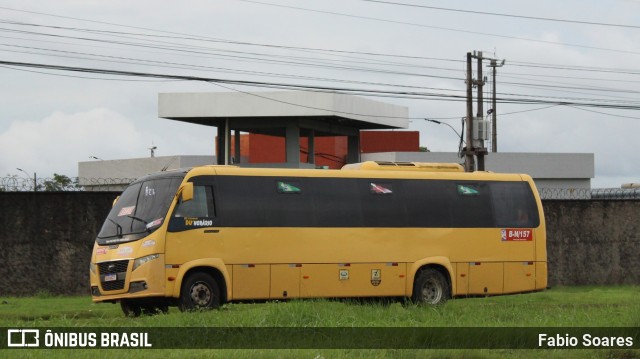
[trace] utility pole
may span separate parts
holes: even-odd
[[[483,89],[484,81],[482,69],[483,55],[481,51],[479,51],[476,56],[477,60],[477,113],[475,125],[479,126],[476,130],[477,136],[476,135],[477,147],[474,143],[474,148],[477,159],[479,171],[485,171],[485,166],[484,155],[486,154],[486,150],[484,146],[484,139],[480,136],[483,129],[485,129],[483,122],[484,115],[483,104]]]
[[[465,160],[465,171],[472,172],[475,170],[473,141],[473,95],[472,88],[473,84],[472,75],[472,54],[468,51],[466,62],[467,62],[466,91],[467,96],[466,109],[466,122],[467,128],[466,137]]]
[[[497,152],[497,113],[496,106],[497,102],[496,97],[496,77],[497,67],[502,67],[506,61],[503,59],[499,66],[497,63],[497,59],[492,59],[489,66],[493,68],[492,75],[492,85],[493,89],[492,104],[492,137],[491,141],[492,145],[492,152]]]
[[[495,59],[491,59],[490,65],[493,69],[492,74],[492,129],[492,151],[493,153],[497,152],[497,120],[496,103],[497,105],[496,96],[496,72],[497,62]]]
[[[467,92],[467,101],[466,118],[467,130],[466,134],[467,144],[464,151],[465,157],[465,171],[471,172],[476,170],[476,162],[478,171],[485,171],[485,157],[488,153],[485,143],[488,139],[488,133],[489,121],[484,120],[483,97],[483,87],[487,80],[483,75],[483,61],[484,59],[482,51],[467,52],[467,74],[466,78]],[[493,132],[492,147],[494,152],[497,151],[496,128],[496,97],[495,68],[504,65],[504,59],[500,65],[497,65],[497,60],[488,58],[492,62],[489,66],[494,68],[493,77],[493,109],[489,112],[493,114]],[[475,118],[473,115],[473,85],[477,86],[477,112]],[[477,80],[472,79],[472,58],[477,58]]]

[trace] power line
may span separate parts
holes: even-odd
[[[360,1],[384,4],[394,5],[417,8],[422,8],[434,10],[454,12],[465,13],[477,15],[485,15],[503,17],[516,18],[532,20],[536,20],[553,22],[570,23],[586,25],[590,25],[625,28],[640,29],[640,26],[623,24],[618,24],[597,22],[576,20],[552,18],[546,17],[538,17],[514,14],[501,13],[480,11],[476,10],[471,10],[448,8],[413,4],[376,0],[360,0]]]
[[[60,74],[51,73],[39,71],[30,70],[14,68],[9,66],[0,66],[2,68],[18,71],[47,75],[64,77],[84,79],[112,81],[138,82],[170,82],[173,80],[140,80],[132,79],[110,78],[89,77],[83,76],[79,76]]]
[[[463,60],[430,57],[407,55],[394,54],[370,52],[354,51],[305,47],[301,47],[281,45],[257,43],[225,39],[215,38],[178,32],[167,31],[150,28],[120,24],[80,18],[59,15],[34,11],[23,10],[0,6],[1,9],[18,12],[21,12],[58,18],[69,19],[80,21],[134,29],[152,31],[154,32],[184,36],[179,39],[195,40],[215,42],[238,45],[259,46],[264,47],[303,51],[308,51],[323,52],[345,54],[353,54],[383,57],[388,57],[425,60],[432,60],[454,62],[463,62]],[[160,35],[136,34],[140,36],[154,36],[158,37]]]
[[[511,39],[539,43],[580,48],[603,51],[640,55],[640,52],[627,50],[606,48],[584,45],[551,41],[513,36],[460,29],[414,23],[366,16],[342,13],[333,11],[319,10],[287,5],[277,4],[253,0],[234,0],[236,1],[262,5],[291,9],[295,10],[325,14],[359,19],[373,21],[411,26],[455,32],[477,35]]]
[[[33,54],[41,54],[46,56],[63,57],[92,60],[115,63],[120,63],[142,65],[146,63],[156,66],[157,65],[169,68],[206,70],[227,73],[250,74],[249,75],[279,77],[320,81],[324,81],[348,83],[353,83],[369,85],[398,87],[407,88],[436,90],[441,91],[460,91],[455,89],[437,88],[421,86],[416,86],[378,82],[357,81],[341,79],[316,77],[293,75],[269,72],[243,70],[218,67],[169,62],[108,55],[104,55],[82,52],[51,49],[7,44],[0,43],[0,46],[4,46],[60,53],[65,55],[57,55],[37,53],[26,51],[17,51],[5,50],[11,52]],[[393,73],[403,75],[432,77],[432,75],[403,73]],[[79,57],[78,55],[97,57],[97,59],[93,58]],[[367,69],[353,69],[365,71]],[[372,72],[378,72],[376,69]],[[348,68],[339,68],[342,69],[350,69]],[[460,80],[455,78],[449,79]],[[106,60],[98,58],[105,58]]]
[[[304,76],[267,72],[242,70],[208,66],[196,65],[134,58],[86,53],[30,47],[16,45],[0,44],[1,45],[22,48],[49,51],[56,53],[62,53],[66,55],[56,55],[44,54],[48,56],[67,57],[81,59],[95,60],[113,63],[119,63],[143,65],[148,64],[155,66],[159,65],[167,68],[190,69],[195,69],[213,71],[227,73],[248,74],[258,76],[266,76],[330,82],[362,84],[366,85],[381,86],[386,86],[419,89],[423,90],[427,89],[432,90],[458,92],[463,90],[438,88],[419,86],[414,86],[377,82],[356,81],[341,79]],[[560,86],[536,84],[522,84],[510,82],[503,82],[507,85],[523,87],[543,87],[565,89],[580,89],[598,91],[637,93],[636,91],[625,90],[606,88],[596,88],[568,86]],[[613,102],[609,100],[588,98],[563,97],[545,96],[526,94],[517,94],[500,92],[499,95],[509,95],[578,101],[590,101]],[[106,60],[73,56],[69,55],[81,55],[101,58],[105,58]],[[25,52],[29,54],[35,54],[32,52]],[[623,99],[634,100],[630,98]]]
[[[203,36],[164,31],[155,29],[116,24],[77,18],[72,19],[90,22],[102,23],[117,26],[148,30],[156,32],[185,35],[180,37],[124,32],[54,26],[10,21],[0,21],[3,22],[18,25],[48,27],[68,30],[113,35],[127,35],[149,37],[155,37],[190,40],[214,42],[237,45],[258,46],[262,47],[292,50],[346,54],[354,54],[372,56],[392,57],[409,59],[443,61],[456,62],[465,62],[462,60],[419,56],[365,52],[303,47],[258,43],[206,37]],[[625,74],[640,74],[640,70],[618,69],[613,68],[591,67],[537,63],[529,62],[519,62],[514,60],[510,60],[510,64],[516,66],[538,67],[550,69],[569,69],[577,71],[608,72],[613,72]],[[36,12],[26,11],[0,7],[2,9],[32,13],[55,17],[69,18],[68,17]],[[252,1],[260,4],[286,7],[282,5],[263,3]],[[76,39],[96,41],[109,41],[81,38]],[[416,65],[396,63],[400,66],[416,66]],[[155,41],[160,43],[176,45],[178,44]],[[186,46],[188,48],[200,48],[202,47]],[[315,11],[315,10],[300,8],[302,10],[306,10]],[[35,33],[36,34],[47,35],[51,34]],[[123,43],[126,45],[133,45],[129,43]],[[228,50],[219,50],[224,51],[233,52]],[[238,0],[252,2],[248,0]]]
[[[594,113],[601,114],[609,116],[622,118],[635,119],[640,119],[640,117],[629,116],[619,115],[608,113],[593,110],[585,109],[580,107],[568,105],[566,106],[572,108],[579,110]]]
[[[35,49],[47,51],[75,54],[79,54],[96,57],[101,57],[115,59],[123,59],[128,61],[143,62],[164,65],[165,67],[184,68],[196,68],[231,73],[241,73],[262,76],[273,76],[291,78],[326,81],[341,82],[347,82],[363,84],[391,86],[410,88],[429,89],[452,91],[458,91],[460,90],[411,86],[406,86],[394,84],[382,83],[370,83],[359,81],[353,81],[313,77],[309,77],[276,73],[270,73],[215,67],[195,65],[171,62],[129,58],[67,51],[38,48],[6,44],[0,44],[6,46]],[[456,78],[423,74],[400,72],[358,67],[330,66],[296,62],[285,62],[301,66],[308,66],[355,71],[366,71],[397,75],[422,76],[453,79],[454,80],[461,80]],[[633,91],[608,88],[596,88],[569,86],[559,86],[535,84],[518,84],[510,82],[504,84],[525,87],[544,87],[574,89],[581,89],[595,91],[599,91],[637,93]],[[585,99],[565,98],[562,99],[583,100]],[[255,61],[265,61],[260,59],[252,59]],[[550,96],[544,96],[548,98],[555,98]],[[90,39],[97,41],[105,41],[101,40]],[[108,61],[111,62],[119,62],[117,61]],[[127,45],[132,45],[128,42]]]
[[[195,81],[241,85],[257,87],[274,88],[294,90],[357,94],[368,96],[377,96],[381,97],[388,96],[404,98],[425,99],[437,99],[445,101],[464,101],[465,96],[433,93],[363,89],[332,87],[324,87],[307,85],[252,81],[190,76],[150,73],[93,68],[74,67],[33,63],[0,61],[2,65],[45,69],[89,73],[95,73],[119,76],[127,76]],[[552,104],[617,109],[623,109],[640,110],[640,105],[630,104],[613,104],[589,102],[565,101],[554,101],[526,98],[498,98],[499,102],[514,104]],[[376,115],[360,114],[361,115],[376,117]]]

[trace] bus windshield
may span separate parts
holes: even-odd
[[[133,241],[141,238],[153,232],[162,224],[172,200],[182,180],[180,177],[165,177],[138,181],[127,187],[111,210],[97,237],[97,241],[100,245]]]

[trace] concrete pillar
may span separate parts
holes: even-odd
[[[294,165],[298,167],[300,163],[300,130],[298,126],[294,124],[289,124],[286,128],[285,138],[286,146],[286,163]]]
[[[347,162],[348,163],[355,163],[360,162],[360,144],[359,139],[360,141],[359,134],[355,136],[348,136]]]
[[[226,146],[225,139],[225,127],[226,126],[222,125],[217,127],[217,150],[216,157],[218,166],[219,165],[223,165],[225,162],[225,150]]]
[[[234,164],[239,164],[241,161],[241,150],[240,131],[235,129],[234,134],[234,147],[235,145],[234,154]]]
[[[315,164],[315,131],[311,130],[309,130],[308,141],[308,158],[307,163],[314,164]]]

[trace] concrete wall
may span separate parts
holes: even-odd
[[[576,200],[551,200],[543,202],[547,227],[548,242],[549,280],[550,285],[621,284],[640,284],[640,270],[637,265],[640,258],[640,200],[592,200],[588,201]]]
[[[12,295],[33,295],[41,291],[57,294],[72,294],[89,295],[88,270],[93,243],[117,193],[100,192],[22,193],[0,192],[0,286],[0,297]],[[544,201],[548,234],[549,285],[559,285],[608,284],[640,284],[640,271],[636,265],[640,255],[640,201]]]
[[[88,269],[94,240],[115,199],[118,194],[101,192],[42,192],[38,193],[18,192],[0,192],[0,270],[0,296],[17,295],[33,295],[39,292],[46,292],[54,294],[88,294],[89,282]]]

